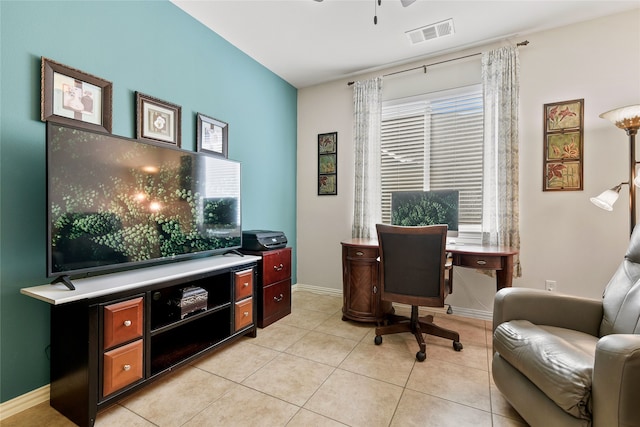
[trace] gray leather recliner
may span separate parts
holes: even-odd
[[[601,301],[524,288],[504,288],[495,295],[493,326],[494,334],[492,372],[495,384],[512,406],[532,426],[588,426],[601,427],[624,426],[640,426],[640,225],[633,232],[625,258],[606,287]]]

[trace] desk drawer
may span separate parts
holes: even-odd
[[[263,271],[262,286],[266,285],[284,280],[291,277],[291,248],[284,248],[284,249],[265,252],[263,255]]]
[[[263,303],[261,307],[259,305],[258,326],[263,328],[291,313],[291,279],[287,280],[270,285],[263,288],[262,293]]]
[[[378,255],[378,247],[371,248],[367,248],[359,247],[360,248],[347,247],[347,257],[351,259],[366,259],[368,260],[373,259],[377,259]]]
[[[103,361],[104,365],[103,388],[103,396],[106,396],[118,390],[143,378],[143,341],[139,340],[115,349],[105,353]]]
[[[235,303],[235,330],[237,331],[253,323],[253,298],[248,298],[246,299]]]
[[[104,307],[104,348],[107,349],[142,336],[143,330],[143,297],[133,299],[109,305]]]
[[[465,254],[453,254],[453,263],[455,266],[468,267],[481,269],[502,270],[501,256],[488,256]]]
[[[235,273],[235,297],[236,301],[238,301],[253,295],[253,269]]]

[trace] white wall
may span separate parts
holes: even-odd
[[[622,194],[613,213],[602,211],[588,202],[590,197],[628,178],[628,136],[598,114],[625,105],[640,103],[640,9],[631,11],[550,31],[523,36],[512,41],[530,40],[530,45],[520,49],[521,80],[520,125],[520,201],[522,277],[514,281],[514,286],[543,288],[545,279],[557,280],[559,292],[597,298],[623,256],[628,240],[628,196]],[[297,222],[298,283],[342,290],[340,241],[350,237],[353,193],[352,89],[343,80],[298,90],[298,199]],[[581,98],[585,99],[584,136],[584,191],[542,192],[543,122],[543,104]],[[479,80],[479,57],[429,68],[426,76],[420,71],[386,79],[384,83],[385,98],[409,95],[407,87],[420,84],[423,92],[431,91],[433,84],[460,79],[465,84]],[[456,307],[470,310],[492,311],[495,280],[469,269],[457,268],[454,276],[455,290],[447,300]],[[317,133],[338,131],[338,196],[317,196]],[[439,61],[497,47],[491,46],[427,60],[378,72],[384,74],[396,70]],[[358,76],[357,80],[369,78],[375,74]]]

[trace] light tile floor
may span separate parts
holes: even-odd
[[[292,314],[259,331],[256,338],[246,337],[226,348],[182,368],[99,413],[96,423],[97,427],[118,426],[356,426],[368,427],[383,426],[527,426],[505,400],[492,382],[490,370],[491,344],[491,322],[434,312],[436,323],[459,332],[464,348],[460,353],[454,351],[450,340],[427,336],[427,360],[421,363],[414,360],[418,347],[414,337],[408,333],[384,336],[382,345],[374,345],[374,325],[341,320],[342,297],[295,290],[292,296]],[[1,426],[69,426],[74,425],[50,406],[46,402],[4,420]],[[401,314],[407,307],[396,307]]]

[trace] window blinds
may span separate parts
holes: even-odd
[[[390,223],[391,195],[393,191],[456,189],[460,190],[460,224],[472,226],[478,230],[482,219],[483,109],[481,88],[479,85],[435,96],[426,96],[384,106],[381,134],[381,152],[382,214],[383,222]]]

